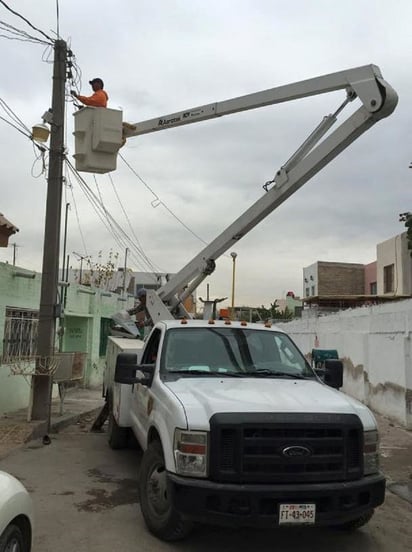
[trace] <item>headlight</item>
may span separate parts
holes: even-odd
[[[176,429],[174,439],[174,454],[175,458],[176,472],[181,475],[196,477],[207,477],[207,471],[208,436],[207,432],[195,431],[191,431]]]
[[[364,475],[367,475],[375,473],[379,471],[379,436],[377,430],[370,431],[364,432],[364,449],[363,453],[364,463]]]

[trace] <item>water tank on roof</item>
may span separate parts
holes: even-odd
[[[78,171],[104,174],[115,170],[117,165],[117,153],[122,144],[122,111],[105,108],[84,107],[74,114],[75,120],[75,128],[74,132],[75,140],[75,166]]]

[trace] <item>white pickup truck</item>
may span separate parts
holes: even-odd
[[[375,419],[368,407],[338,391],[342,384],[342,362],[334,360],[326,361],[324,373],[316,373],[287,334],[269,325],[224,321],[166,320],[156,323],[144,345],[139,339],[109,338],[105,390],[110,409],[108,437],[112,448],[125,447],[131,430],[144,451],[139,474],[140,503],[145,522],[152,533],[163,540],[176,540],[185,536],[194,522],[240,526],[271,527],[300,524],[335,526],[350,529],[359,527],[369,521],[375,508],[384,502],[385,478],[379,471],[378,434]]]

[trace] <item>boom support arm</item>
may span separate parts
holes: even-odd
[[[388,86],[382,79],[380,69],[374,65],[367,65],[306,80],[242,96],[224,101],[207,104],[126,126],[123,133],[126,138],[185,125],[248,110],[343,89],[348,89],[352,95],[359,97],[361,101],[370,112],[375,112],[380,110],[385,99],[380,88],[381,80],[384,87]]]
[[[396,92],[384,81],[378,68],[371,65],[297,83],[212,105],[217,106],[214,110],[216,116],[288,100],[295,99],[346,88],[349,101],[358,95],[363,105],[318,145],[314,146],[336,120],[336,115],[328,115],[321,124],[298,151],[276,174],[273,187],[196,256],[165,285],[157,291],[159,296],[164,302],[174,303],[175,294],[185,286],[195,278],[195,288],[211,273],[211,268],[218,257],[233,247],[236,242],[245,235],[355,140],[377,122],[392,113],[396,106],[398,100]],[[194,117],[188,121],[181,120],[171,124],[175,126],[195,122]],[[198,115],[196,120],[206,120],[205,110],[199,108],[194,114],[203,111],[204,115]]]
[[[384,81],[378,67],[373,64],[287,85],[225,101],[198,107],[136,124],[134,130],[125,130],[125,136],[138,135],[192,123],[232,113],[343,89],[347,91],[347,99],[335,114],[327,116],[292,157],[279,170],[271,183],[273,187],[257,201],[162,287],[158,290],[157,294],[163,302],[172,307],[177,307],[184,297],[177,298],[176,294],[186,286],[186,295],[194,289],[213,271],[216,259],[228,250],[241,238],[245,235],[355,140],[377,122],[391,114],[395,108],[398,100],[396,93],[389,84]],[[362,106],[318,144],[337,120],[337,116],[347,102],[357,97],[361,100]]]

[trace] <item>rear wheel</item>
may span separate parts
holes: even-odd
[[[22,532],[18,526],[11,523],[4,531],[0,538],[0,552],[29,552],[30,549],[28,544],[25,541]]]
[[[168,541],[174,541],[182,539],[189,533],[192,527],[191,523],[183,519],[173,506],[167,486],[167,478],[163,453],[161,444],[157,441],[150,443],[143,457],[140,470],[139,484],[140,500],[142,513],[147,526],[151,533],[163,540]]]

